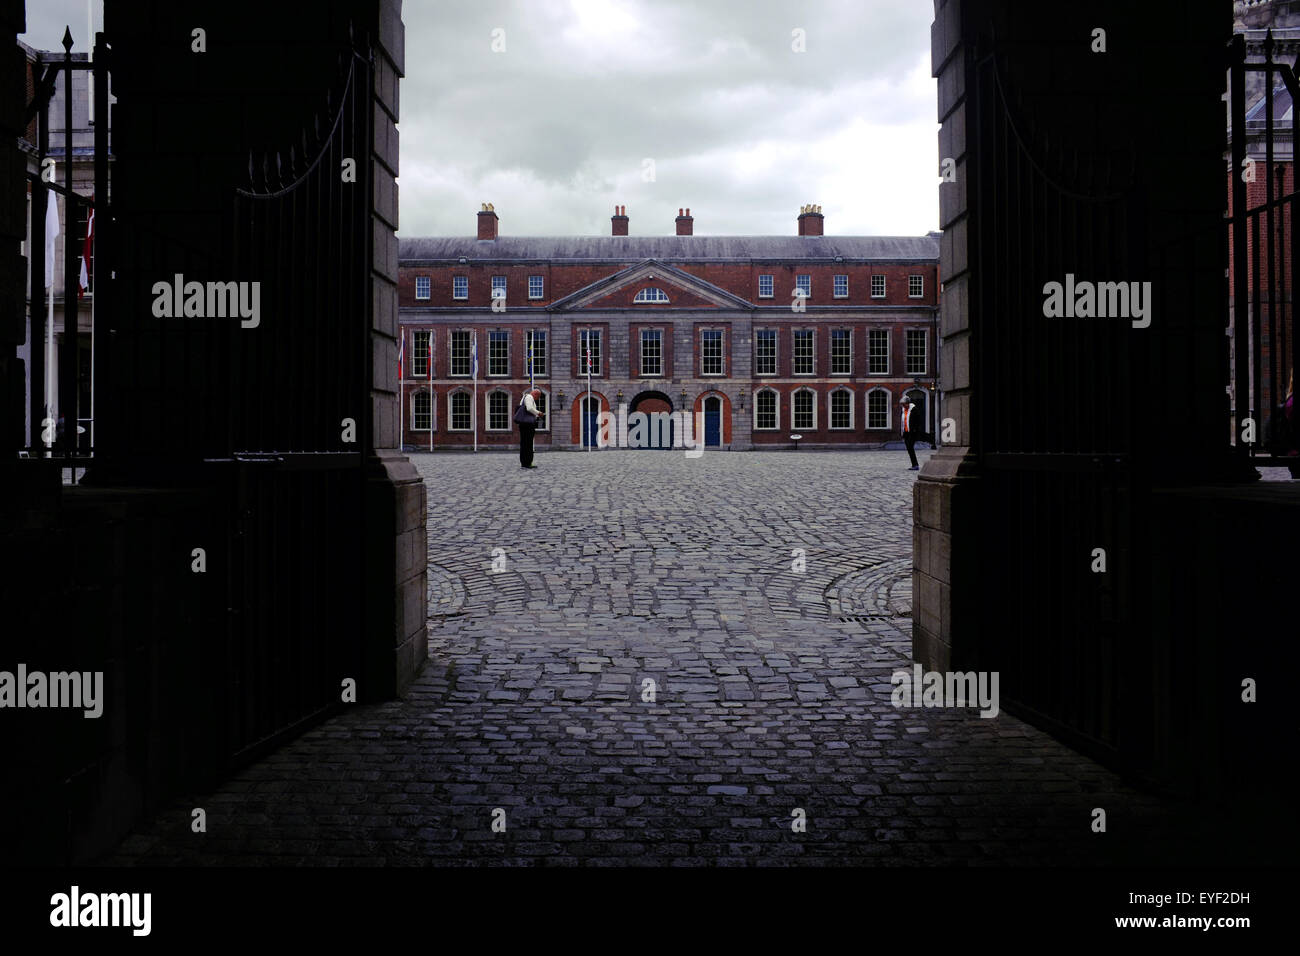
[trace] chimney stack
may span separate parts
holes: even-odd
[[[693,217],[691,216],[689,207],[686,207],[684,215],[681,208],[679,208],[679,213],[675,221],[676,225],[676,235],[681,236],[688,236],[693,235]]]
[[[820,205],[809,204],[801,207],[800,215],[798,217],[798,236],[822,236],[824,232],[824,219]]]
[[[482,240],[495,240],[498,236],[498,217],[491,203],[483,203],[477,218],[477,239]]]
[[[626,206],[615,206],[615,213],[611,218],[612,229],[611,236],[628,236],[629,217],[626,214]]]

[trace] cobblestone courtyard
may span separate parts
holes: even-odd
[[[412,456],[429,485],[430,661],[404,701],[358,707],[308,732],[210,793],[181,802],[126,841],[108,863],[423,864],[1086,864],[1150,858],[1150,847],[1180,842],[1171,808],[1122,784],[1118,777],[1007,713],[983,720],[974,709],[895,709],[890,700],[892,670],[910,666],[911,473],[904,452],[709,453],[693,461],[676,452],[541,453],[533,472],[505,454]],[[208,833],[190,833],[190,808],[207,809]],[[1107,810],[1108,833],[1091,832],[1092,808]],[[655,682],[655,700],[642,700],[647,679]],[[807,832],[791,829],[801,812]]]

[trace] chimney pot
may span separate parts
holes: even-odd
[[[499,219],[491,203],[484,203],[477,216],[477,239],[482,240],[495,240],[498,236]]]
[[[822,214],[820,205],[812,204],[803,205],[797,220],[797,235],[802,236],[822,236],[824,232],[824,218]]]
[[[676,234],[680,236],[685,235],[693,235],[693,217],[691,216],[689,206],[683,212],[680,208],[676,223]]]
[[[628,236],[628,218],[626,215],[626,207],[622,205],[616,205],[615,210],[615,214],[611,219],[611,235],[616,236]]]

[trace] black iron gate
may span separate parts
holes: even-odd
[[[1300,478],[1300,445],[1294,401],[1294,372],[1300,361],[1300,342],[1295,333],[1293,284],[1300,264],[1297,225],[1300,200],[1294,173],[1294,108],[1300,101],[1300,90],[1293,67],[1273,61],[1274,44],[1270,30],[1263,43],[1264,63],[1249,63],[1245,37],[1234,35],[1229,53],[1231,145],[1229,233],[1232,253],[1232,394],[1233,404],[1232,441],[1237,454],[1255,466],[1287,466]],[[1247,73],[1264,74],[1264,98],[1247,112],[1245,90]]]
[[[969,244],[974,268],[971,313],[982,317],[971,360],[978,368],[977,445],[981,475],[980,539],[987,543],[979,590],[988,600],[976,611],[982,626],[976,659],[961,664],[1000,673],[1001,694],[1008,707],[1104,759],[1115,760],[1125,745],[1121,730],[1130,727],[1122,688],[1129,622],[1125,616],[1132,579],[1133,416],[1112,395],[1136,349],[1127,321],[1046,318],[1043,292],[1048,282],[1125,279],[1142,244],[1127,210],[1140,194],[1132,163],[1124,155],[1080,153],[1037,127],[1014,99],[996,54],[976,60],[969,161],[973,216]]]
[[[212,360],[219,380],[228,385],[227,457],[206,460],[220,475],[230,513],[226,674],[230,696],[227,754],[238,763],[341,705],[350,687],[362,681],[364,466],[369,410],[367,327],[370,252],[369,153],[369,58],[350,50],[340,56],[338,79],[314,116],[285,150],[248,155],[248,182],[233,198],[231,232],[235,276],[261,289],[259,324],[250,328],[228,322]]]

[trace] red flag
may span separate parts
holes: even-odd
[[[93,238],[94,210],[91,206],[88,215],[87,230],[81,260],[79,280],[78,299],[80,300],[90,286],[89,274],[90,262],[93,256]]]

